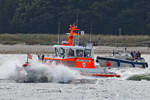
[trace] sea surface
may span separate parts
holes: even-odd
[[[144,68],[114,68],[110,70],[121,75],[121,77],[119,78],[106,78],[88,77],[82,76],[76,71],[72,70],[67,67],[60,65],[57,66],[53,65],[49,65],[43,64],[37,60],[37,55],[33,55],[33,59],[28,61],[32,62],[31,63],[31,67],[37,70],[36,71],[35,73],[31,75],[27,75],[26,71],[22,68],[22,64],[26,63],[27,55],[23,54],[1,54],[0,57],[0,100],[101,100],[150,100],[150,82],[145,80],[139,81],[137,81],[125,80],[129,77],[133,75],[139,74],[150,73],[150,68],[142,69]],[[148,63],[150,66],[150,55],[142,55]],[[39,79],[43,76],[47,76],[47,81]]]

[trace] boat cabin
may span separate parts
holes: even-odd
[[[51,57],[52,58],[48,57],[44,57],[44,60],[49,61],[51,63],[55,62],[57,64],[62,64],[69,67],[80,68],[97,68],[95,67],[94,58],[94,52],[93,48],[80,46],[67,46],[59,45],[55,45],[54,48],[55,53],[53,58]]]
[[[63,58],[61,59],[68,58],[75,58],[73,57],[77,58],[79,57],[82,58],[93,58],[94,60],[94,53],[93,48],[80,46],[68,46],[56,45],[54,46],[55,56],[57,58]]]

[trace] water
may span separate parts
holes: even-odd
[[[30,69],[33,71],[31,73],[27,73],[27,71],[23,69],[22,65],[25,63],[26,59],[26,55],[14,55],[8,54],[10,55],[0,55],[0,71],[1,69],[0,78],[2,80],[11,80],[12,83],[12,79],[13,80],[17,82],[60,82],[64,83],[71,82],[73,80],[84,78],[85,80],[85,77],[80,75],[79,72],[78,72],[67,67],[62,65],[58,65],[52,64],[54,65],[49,65],[43,64],[37,60],[37,56],[35,55],[33,55],[33,59],[29,61],[31,66],[30,65]]]
[[[110,69],[113,71],[121,75],[121,78],[120,79],[124,80],[131,76],[135,75],[142,74],[150,73],[150,55],[142,55],[143,58],[145,58],[145,61],[148,62],[149,67],[147,68],[134,68],[130,67],[120,68],[119,69],[117,68]]]
[[[43,64],[37,60],[37,56],[35,55],[33,55],[33,59],[31,61],[30,59],[31,66],[30,66],[33,71],[34,69],[34,72],[30,74],[26,74],[28,73],[23,69],[22,68],[22,64],[25,63],[27,55],[19,54],[9,54],[3,55],[4,54],[0,55],[0,79],[3,80],[13,80],[17,82],[70,82],[74,80],[81,79],[89,79],[89,77],[85,77],[80,75],[79,72],[73,70],[69,68],[62,65],[56,65],[58,66],[54,65],[56,64],[50,65]],[[112,71],[117,73],[121,75],[121,78],[119,78],[120,80],[124,80],[133,75],[138,74],[150,73],[150,68],[143,69],[141,68],[130,68],[126,67],[128,68],[119,68],[121,69],[116,68],[110,69]],[[143,56],[150,66],[150,56],[148,55],[143,55]],[[115,79],[117,78],[113,78],[111,79]],[[97,79],[96,77],[95,79]]]
[[[40,83],[42,82],[34,83],[22,83],[27,76],[26,77],[27,73],[24,70],[16,71],[16,68],[21,68],[23,63],[26,61],[26,55],[20,55],[11,54],[7,55],[0,55],[0,99],[3,100],[57,100],[67,100],[65,99],[74,100],[127,100],[149,100],[150,96],[149,94],[150,90],[150,82],[148,81],[129,81],[125,79],[131,75],[145,73],[149,73],[149,68],[144,69],[136,68],[134,68],[110,69],[121,74],[121,78],[98,78],[84,77],[79,75],[78,72],[72,70],[64,66],[58,65],[60,66],[54,66],[56,65],[50,66],[44,65],[37,61],[37,59],[35,55],[33,56],[34,60],[32,61],[31,62],[31,67],[36,70],[37,73],[33,75],[35,79],[39,80],[40,75],[43,73],[49,77],[47,78],[49,78],[47,83]],[[75,82],[71,84],[59,84],[59,82],[66,82],[73,81],[75,80],[79,80],[79,83]],[[143,55],[146,60],[150,65],[150,59],[149,55]],[[92,80],[97,79],[96,83],[91,83],[86,80],[87,79]],[[83,80],[84,80],[85,84],[82,84]],[[80,80],[81,78],[82,82]]]

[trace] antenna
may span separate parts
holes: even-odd
[[[80,36],[79,32],[78,30],[78,32],[77,35],[78,33],[77,38],[78,38],[77,45],[81,44],[79,42],[80,37],[79,34]]]
[[[78,27],[79,18],[79,14],[77,12],[76,17],[76,24]]]
[[[79,21],[79,9],[76,9],[76,23],[75,21],[76,27],[78,27]],[[75,45],[77,43],[78,46],[79,44],[79,32],[77,32],[77,36],[78,37],[74,38]],[[77,42],[76,40],[77,38]]]
[[[78,24],[79,20],[79,10],[77,8],[76,13],[76,24],[78,27],[79,22]]]
[[[118,36],[117,37],[121,36],[122,32],[122,28],[120,28],[122,27],[118,28]],[[119,45],[119,41],[117,39],[117,49]]]
[[[60,44],[60,28],[61,22],[58,22],[58,44]]]
[[[122,33],[122,28],[119,28],[118,31],[119,35],[118,33],[119,37]]]
[[[91,36],[92,32],[92,28],[93,26],[94,25],[90,24],[90,44],[92,40]]]

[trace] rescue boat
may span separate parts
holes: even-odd
[[[66,43],[62,43],[62,45],[54,45],[54,50],[55,52],[53,57],[46,57],[46,56],[42,58],[43,62],[46,63],[50,64],[55,63],[57,66],[57,64],[61,64],[69,67],[74,70],[78,70],[82,75],[90,76],[103,77],[119,77],[121,76],[117,74],[109,71],[104,68],[100,68],[100,67],[95,65],[94,56],[94,48],[91,46],[80,46],[74,43],[73,40],[74,38],[80,30],[80,29],[76,28],[78,27],[74,25],[70,25],[70,29],[69,27],[70,33],[68,37],[68,41]],[[22,66],[24,67],[28,67],[28,63],[27,63]]]

